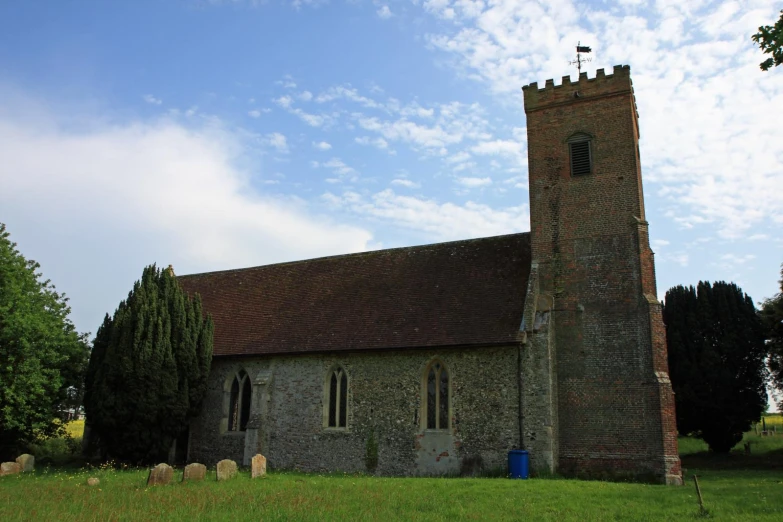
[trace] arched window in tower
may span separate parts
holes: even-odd
[[[584,133],[578,133],[571,136],[568,140],[569,153],[571,172],[572,176],[581,176],[591,174],[593,165],[592,154],[591,136]]]
[[[327,404],[326,427],[333,428],[347,428],[347,406],[348,384],[348,378],[346,373],[342,367],[337,366],[330,371],[327,377],[326,398],[325,404]]]
[[[228,427],[229,431],[245,431],[246,429],[250,414],[251,398],[252,390],[249,376],[244,370],[240,370],[233,380],[230,393],[229,414],[229,420]]]
[[[426,372],[426,380],[425,387],[426,391],[424,407],[425,411],[423,417],[426,421],[426,429],[435,430],[447,430],[450,428],[449,399],[450,390],[449,381],[449,373],[441,361],[433,361]]]

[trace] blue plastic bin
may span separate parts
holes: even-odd
[[[529,453],[525,450],[511,450],[508,454],[508,458],[509,478],[516,479],[528,479],[529,475]]]

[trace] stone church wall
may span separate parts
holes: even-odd
[[[189,460],[213,465],[221,459],[230,458],[246,465],[254,453],[265,454],[271,468],[310,471],[367,472],[368,440],[372,431],[377,445],[377,473],[384,475],[439,475],[499,471],[505,473],[507,452],[519,445],[518,346],[346,353],[214,359],[207,394],[200,414],[190,426]],[[424,375],[429,364],[436,358],[444,364],[450,375],[450,431],[424,430],[421,416]],[[347,372],[349,380],[347,429],[324,428],[325,381],[336,364]],[[227,431],[230,388],[233,377],[243,368],[253,381],[251,414],[246,433]]]

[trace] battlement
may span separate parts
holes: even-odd
[[[600,97],[625,94],[633,94],[633,90],[629,65],[614,65],[612,74],[606,75],[604,69],[597,69],[595,78],[590,79],[586,72],[580,73],[578,81],[572,82],[570,76],[563,76],[560,86],[555,84],[553,79],[546,80],[544,88],[538,88],[538,82],[523,86],[525,113],[564,104],[576,103]]]

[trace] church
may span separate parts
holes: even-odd
[[[681,484],[672,388],[668,376],[666,342],[645,215],[640,162],[638,116],[629,66],[615,66],[610,74],[599,68],[594,79],[581,72],[576,83],[565,76],[559,85],[548,79],[542,89],[535,83],[523,87],[529,159],[530,232],[413,247],[399,248],[177,277],[186,292],[198,292],[215,323],[214,356],[202,412],[190,424],[187,459],[212,465],[226,457],[247,465],[254,454],[265,454],[271,468],[407,476],[505,474],[510,449],[528,450],[532,473],[615,479],[627,478],[669,484]]]

